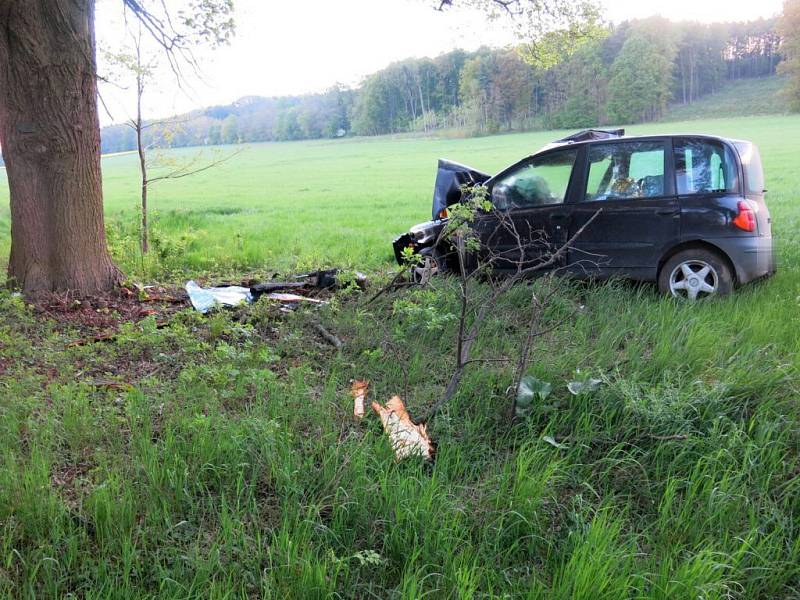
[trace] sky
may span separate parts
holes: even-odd
[[[198,55],[202,64],[202,79],[193,78],[182,92],[167,71],[159,74],[157,84],[148,92],[144,102],[146,117],[159,118],[215,104],[226,104],[247,95],[271,96],[290,95],[323,91],[337,82],[351,86],[357,85],[363,78],[395,61],[410,57],[434,56],[456,48],[472,50],[482,45],[503,46],[515,42],[513,34],[499,22],[486,22],[482,15],[467,10],[444,12],[434,11],[430,0],[234,0],[237,33],[230,45],[213,51],[203,49]],[[772,16],[781,12],[781,0],[603,0],[604,18],[614,23],[658,14],[672,20],[715,21],[739,21]],[[96,21],[99,50],[117,51],[125,38],[119,0],[98,0]],[[101,84],[101,96],[109,111],[101,110],[101,123],[121,122],[129,118],[132,101],[131,88]],[[100,61],[101,76],[107,76],[109,69]]]

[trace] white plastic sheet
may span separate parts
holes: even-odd
[[[237,306],[244,303],[250,303],[253,299],[249,288],[238,286],[234,286],[203,288],[193,280],[188,282],[185,287],[186,291],[189,296],[192,306],[198,311],[205,314],[217,305],[232,306]]]

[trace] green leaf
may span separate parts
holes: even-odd
[[[549,382],[543,381],[531,376],[524,376],[521,380],[518,388],[515,406],[515,413],[517,417],[523,417],[527,415],[532,408],[534,400],[538,399],[541,401],[547,398],[552,390],[552,386]]]

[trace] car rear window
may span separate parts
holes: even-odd
[[[750,193],[763,193],[764,189],[764,178],[762,165],[759,151],[757,146],[749,142],[735,142],[734,144],[740,156],[745,174],[747,190]]]
[[[674,145],[676,188],[679,194],[684,195],[729,192],[738,192],[737,163],[733,154],[727,146],[714,140],[696,139],[677,139]]]

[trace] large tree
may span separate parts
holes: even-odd
[[[109,256],[104,231],[99,124],[97,109],[97,68],[95,55],[94,0],[0,0],[0,144],[5,162],[10,193],[12,239],[8,273],[9,281],[28,293],[69,290],[85,294],[105,291],[114,287],[123,277]],[[224,41],[232,31],[232,0],[185,0],[183,9],[170,20],[164,0],[152,0],[152,7],[142,0],[120,0],[167,52],[174,70],[179,74],[182,63],[192,64],[191,44],[201,39]]]

